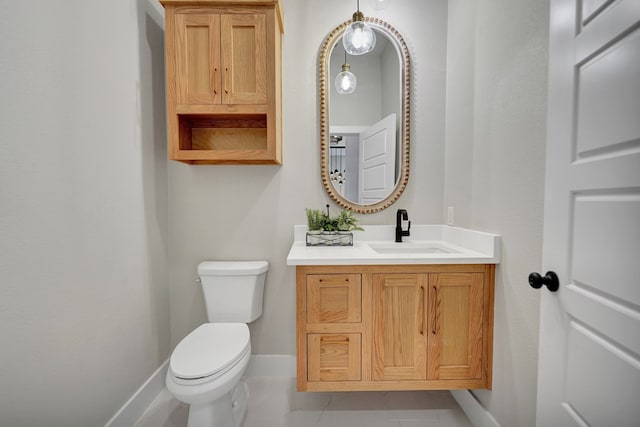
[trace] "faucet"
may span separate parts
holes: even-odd
[[[411,223],[408,219],[408,212],[404,209],[398,209],[396,215],[395,242],[402,242],[402,236],[410,236],[410,229]],[[402,230],[402,220],[408,221],[408,226],[407,230]]]

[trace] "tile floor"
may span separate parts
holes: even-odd
[[[249,386],[250,394],[247,416],[242,427],[451,427],[472,427],[461,409],[448,391],[402,392],[302,393],[295,391],[295,379],[285,377],[250,377],[245,380]],[[134,427],[186,427],[188,406],[172,398],[166,388],[156,399]]]

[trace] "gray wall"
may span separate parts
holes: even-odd
[[[161,15],[147,9],[147,2],[41,1],[29,2],[3,2],[0,18],[0,193],[0,416],[0,426],[90,427],[103,425],[170,354],[167,246],[168,232],[163,66],[163,30],[154,20]]]
[[[496,274],[493,391],[472,391],[502,426],[523,427],[535,425],[538,341],[539,293],[528,286],[527,275],[541,266],[545,142],[546,136],[546,107],[548,12],[547,2],[523,0],[477,0],[471,1],[449,0],[448,57],[447,67],[446,174],[444,208],[454,206],[457,225],[502,234],[503,257]]]
[[[283,166],[191,166],[173,162],[169,163],[169,191],[171,294],[171,337],[173,346],[197,325],[206,320],[201,292],[195,282],[197,263],[207,259],[267,259],[271,266],[267,277],[263,316],[251,325],[253,352],[263,354],[295,354],[295,269],[286,265],[286,257],[293,239],[293,225],[306,223],[304,208],[323,208],[329,201],[320,179],[319,150],[318,68],[317,57],[321,44],[328,33],[353,14],[355,4],[340,0],[314,1],[284,0],[285,30],[283,54],[284,146]],[[413,55],[415,82],[412,129],[412,168],[408,187],[394,207],[379,214],[360,216],[362,224],[393,223],[396,208],[407,208],[413,223],[441,223],[442,217],[446,41],[446,4],[438,0],[421,1],[395,0],[391,8],[372,14],[367,2],[360,2],[365,15],[377,16],[393,24],[404,35]],[[331,202],[333,213],[339,209]]]
[[[284,166],[191,166],[166,161],[162,11],[155,0],[131,2],[54,2],[6,3],[0,18],[0,90],[4,101],[0,107],[0,342],[2,346],[0,372],[0,425],[102,426],[165,359],[178,341],[206,318],[200,290],[195,283],[195,266],[204,259],[267,259],[271,264],[266,286],[264,316],[251,326],[254,354],[295,354],[294,269],[285,265],[294,225],[305,223],[304,207],[322,208],[329,201],[319,179],[317,51],[330,29],[352,16],[351,2],[284,0]],[[505,255],[497,273],[494,390],[473,392],[503,426],[534,425],[539,295],[527,288],[526,275],[540,265],[545,111],[547,10],[545,2],[485,0],[446,2],[395,0],[389,9],[374,12],[363,1],[362,12],[388,21],[404,35],[413,60],[411,176],[403,197],[387,212],[360,217],[363,224],[393,223],[395,208],[407,208],[414,223],[443,223],[443,207],[456,207],[456,224],[501,233]]]

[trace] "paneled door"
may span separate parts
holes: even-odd
[[[378,202],[388,196],[395,186],[396,155],[396,114],[392,113],[363,131],[359,136],[359,190],[358,199],[360,204],[372,204]]]
[[[640,75],[640,0],[551,0],[548,128],[543,257],[543,276],[547,270],[558,274],[559,289],[553,293],[543,287],[541,296],[537,427],[588,426],[638,426],[640,422]]]

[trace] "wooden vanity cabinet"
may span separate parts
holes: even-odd
[[[406,390],[491,388],[492,358],[494,265],[464,265],[301,266],[297,266],[297,363],[298,389],[303,391],[376,390]]]
[[[281,164],[282,157],[281,138],[281,54],[282,20],[280,0],[258,0],[249,2],[237,0],[160,0],[165,8],[165,24],[169,158],[187,163],[214,164]]]

